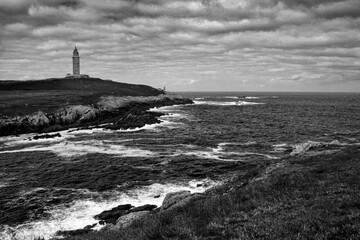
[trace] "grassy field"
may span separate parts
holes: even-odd
[[[72,105],[86,105],[94,103],[98,101],[100,94],[93,93],[88,91],[55,90],[36,90],[32,91],[22,90],[16,90],[12,91],[0,91],[0,116],[3,115],[11,117],[13,116],[30,114],[40,110],[46,112],[50,112],[61,107]]]
[[[155,96],[163,93],[162,91],[149,86],[121,83],[95,78],[63,79],[52,79],[28,81],[0,81],[0,118],[5,116],[12,117],[18,115],[26,115],[40,110],[44,112],[50,112],[61,107],[72,105],[88,105],[95,104],[101,96],[105,96],[109,95],[116,96]]]
[[[156,213],[140,221],[134,223],[127,229],[120,231],[99,232],[72,238],[72,240],[99,240],[132,239],[139,240],[182,239],[186,240],[193,239],[219,240],[228,239],[236,240],[263,239],[360,239],[360,147],[350,147],[337,153],[324,155],[291,157],[254,170],[219,188],[208,192],[205,198],[193,202],[185,207],[170,212]]]

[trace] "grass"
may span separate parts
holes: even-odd
[[[104,80],[98,78],[70,79],[58,78],[60,79],[53,79],[26,81],[0,81],[0,119],[6,117],[12,117],[18,115],[24,115],[39,111],[50,112],[62,107],[73,105],[89,105],[97,103],[102,96],[156,96],[163,93],[163,91],[144,85],[129,84]]]
[[[94,239],[112,240],[119,239],[149,240],[154,239],[204,239],[208,240],[223,239],[336,239],[360,239],[360,147],[351,147],[340,152],[329,155],[306,156],[292,157],[252,171],[219,188],[209,191],[204,198],[193,202],[185,207],[168,212],[157,212],[140,221],[134,222],[129,228],[119,231],[97,232],[82,236],[69,238],[73,240]]]

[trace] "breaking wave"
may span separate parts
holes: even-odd
[[[227,102],[213,101],[194,101],[195,104],[200,105],[206,105],[223,106],[239,106],[250,105],[254,105],[265,104],[263,103],[256,102],[240,101]]]
[[[102,194],[107,195],[106,199],[101,197],[77,200],[68,205],[60,205],[47,211],[50,215],[49,218],[22,224],[15,227],[3,226],[0,233],[0,239],[5,240],[26,240],[41,237],[48,239],[54,237],[57,231],[66,230],[73,230],[83,228],[88,225],[96,224],[98,222],[92,217],[95,215],[122,204],[126,204],[130,203],[135,206],[140,206],[146,204],[152,204],[160,206],[167,193],[182,190],[187,190],[199,193],[204,191],[211,187],[221,184],[221,182],[217,182],[207,179],[202,179],[204,180],[192,181],[181,184],[153,184],[149,186],[142,187],[124,192],[120,192],[114,191]],[[95,229],[99,229],[102,227],[98,224]],[[101,193],[93,193],[97,195]]]
[[[255,152],[241,151],[231,151],[225,147],[230,145],[241,146],[250,146],[254,144],[253,142],[243,143],[231,143],[225,142],[223,143],[219,143],[216,148],[198,149],[188,149],[184,152],[179,150],[174,154],[171,156],[178,156],[182,155],[191,156],[195,156],[199,158],[207,159],[211,159],[221,161],[237,161],[242,162],[240,161],[245,161],[248,159],[245,157],[254,156],[258,156],[263,157],[267,159],[276,159],[279,157],[268,155],[270,154],[264,154]]]
[[[316,153],[316,152],[320,152],[325,151],[325,152],[330,151],[335,151],[340,149],[340,147],[358,145],[360,145],[360,143],[343,143],[338,140],[335,140],[330,142],[326,142],[310,141],[311,140],[298,144],[292,145],[293,149],[293,151],[289,154],[292,156],[299,155],[312,151]]]
[[[30,152],[39,151],[50,151],[56,154],[61,157],[65,157],[78,156],[85,155],[91,153],[97,153],[114,155],[118,155],[124,157],[147,157],[155,155],[150,151],[137,148],[132,148],[107,142],[101,141],[97,141],[93,140],[91,141],[63,142],[45,146],[35,146],[16,150],[12,150],[2,151],[0,153]]]

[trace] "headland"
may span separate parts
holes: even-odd
[[[193,102],[189,99],[178,96],[165,94],[163,90],[156,89],[149,86],[121,83],[109,80],[103,80],[99,78],[50,78],[52,79],[25,81],[4,81],[0,82],[1,101],[0,110],[0,136],[28,133],[34,132],[43,133],[62,130],[70,128],[93,127],[100,125],[106,128],[117,129],[124,129],[141,127],[147,124],[159,123],[158,118],[162,114],[146,111],[149,109],[155,107],[167,106],[175,104],[188,104]]]

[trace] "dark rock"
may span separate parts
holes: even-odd
[[[121,229],[129,227],[133,222],[141,219],[148,215],[151,212],[147,211],[141,211],[137,212],[132,212],[126,215],[122,216],[118,218],[115,224],[108,224],[100,230],[103,231],[112,231]]]
[[[134,212],[145,211],[150,211],[156,208],[157,206],[158,205],[153,205],[147,204],[142,206],[141,206],[130,209],[130,212]]]
[[[123,204],[125,205],[120,205],[116,207],[111,209],[112,210],[128,210],[134,207],[130,204]]]
[[[129,211],[127,210],[114,210],[116,211],[108,210],[110,211],[105,211],[99,214],[94,216],[95,219],[100,220],[104,220],[106,223],[113,222],[115,218],[115,222],[117,218],[123,215],[125,215],[129,213]]]
[[[124,213],[119,215],[115,215],[112,217],[105,220],[106,224],[116,224],[117,219],[122,216],[126,215],[130,212],[127,211],[125,212]]]
[[[168,210],[184,206],[190,202],[196,199],[202,198],[203,196],[204,195],[197,193],[192,195],[190,191],[179,191],[177,192],[168,193],[165,197],[165,198],[161,207],[161,211]]]
[[[96,223],[94,224],[85,226],[84,229],[85,230],[89,230],[93,228],[98,224]]]
[[[137,220],[139,220],[143,218],[149,214],[149,211],[136,211],[138,212],[133,212],[126,215],[122,216],[116,221],[116,225],[115,225],[117,229],[122,229],[127,227],[132,223]]]
[[[33,137],[34,140],[43,139],[48,139],[57,137],[61,137],[60,133],[55,133],[57,134],[49,134],[37,135]]]
[[[155,195],[154,198],[160,198],[161,195]]]
[[[56,232],[56,235],[65,236],[74,236],[86,234],[94,230],[88,229],[78,229],[76,230],[60,231]]]
[[[107,223],[112,223],[116,222],[117,218],[121,217],[120,216],[128,214],[130,209],[133,207],[131,204],[127,204],[123,205],[120,205],[110,210],[103,211],[103,212],[99,214],[94,216],[94,218],[99,220],[103,220]]]

